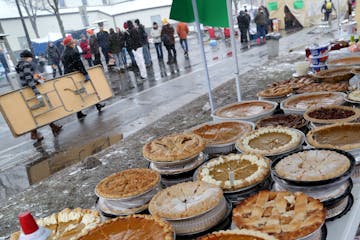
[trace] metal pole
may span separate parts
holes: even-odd
[[[193,11],[195,19],[196,29],[197,27],[198,38],[201,48],[201,52],[202,60],[205,72],[205,76],[208,84],[208,92],[211,110],[211,112],[214,112],[214,102],[213,97],[211,91],[212,90],[211,85],[207,63],[204,47],[202,39],[202,37],[199,20],[198,10],[196,0],[192,0]]]
[[[18,0],[15,0],[17,7],[20,17],[24,30],[28,45],[29,48],[34,55],[34,52],[31,44],[31,40],[25,23],[22,13]]]
[[[337,14],[338,26],[338,30],[340,30],[340,24],[341,26],[340,21],[341,13],[340,4],[339,0],[337,0]]]
[[[237,54],[237,50],[235,36],[234,24],[232,14],[232,9],[231,0],[226,0],[228,16],[229,27],[230,29],[231,41],[233,56],[234,66],[236,87],[237,95],[238,102],[242,101],[241,100],[240,79],[239,78],[239,67]]]

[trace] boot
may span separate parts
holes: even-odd
[[[88,114],[84,114],[82,111],[78,111],[80,112],[77,112],[77,116],[78,120],[83,120],[87,115]]]
[[[57,77],[56,76],[56,69],[53,69],[53,78]]]
[[[31,130],[31,139],[33,140],[37,140],[39,142],[43,140],[44,138],[42,135],[37,132],[37,130],[33,130],[32,132]]]
[[[58,136],[61,131],[63,126],[61,125],[57,125],[53,123],[49,123],[51,124],[49,125],[51,128],[52,132],[55,137]]]
[[[100,111],[101,113],[102,108],[105,107],[105,104],[102,104],[98,103],[97,105],[96,103],[96,107],[99,113]]]

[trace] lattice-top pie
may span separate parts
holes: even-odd
[[[243,228],[261,231],[277,237],[281,240],[294,239],[298,239],[308,235],[319,229],[325,222],[326,211],[322,203],[318,200],[310,197],[300,192],[293,193],[287,192],[271,192],[266,190],[258,193],[242,201],[233,211],[233,221],[238,228]]]
[[[211,160],[198,169],[197,180],[206,182],[220,186],[223,190],[234,190],[246,187],[258,183],[262,181],[268,176],[270,167],[270,163],[269,159],[265,158],[260,155],[250,154],[228,154],[230,155],[221,156],[217,158]]]
[[[360,112],[358,109],[350,107],[331,105],[333,106],[319,107],[312,108],[305,112],[304,117],[306,119],[309,121],[316,123],[325,124],[329,124],[346,122],[350,122],[360,117]]]
[[[174,185],[159,192],[151,199],[149,206],[149,210],[152,215],[162,218],[169,219],[178,219],[198,216],[216,207],[223,198],[223,193],[220,187],[207,183],[199,181],[194,182],[186,182]]]
[[[243,152],[249,152],[264,155],[266,156],[271,155],[275,155],[296,148],[300,144],[302,140],[302,136],[299,132],[294,129],[282,127],[264,127],[251,132],[245,135],[240,139],[236,142],[236,146]]]
[[[215,115],[219,117],[231,119],[244,119],[259,115],[263,113],[265,113],[269,112],[274,109],[275,105],[271,103],[264,101],[245,101],[224,106],[215,111]]]
[[[231,230],[215,232],[198,238],[197,240],[278,240],[275,237],[259,231],[243,229],[234,229],[236,230]]]
[[[343,104],[344,100],[344,97],[342,93],[334,92],[327,92],[329,93],[323,92],[317,92],[309,94],[304,94],[296,95],[287,99],[284,103],[284,107],[285,107],[289,109],[302,110],[306,110],[310,108],[310,107],[321,106],[335,105],[339,105]]]
[[[279,161],[275,167],[276,174],[281,177],[286,179],[300,181],[315,181],[326,180],[341,176],[343,174],[349,169],[350,165],[350,160],[346,156],[335,151],[325,150],[309,150],[307,151],[299,152],[288,156]]]
[[[91,231],[87,234],[79,238],[79,240],[174,240],[174,235],[173,230],[170,224],[155,217],[148,215],[131,215],[127,217],[121,217],[110,220],[104,223]]]
[[[95,190],[96,194],[100,197],[113,199],[120,198],[130,197],[138,195],[148,191],[153,188],[159,183],[160,179],[160,175],[156,171],[149,169],[133,168],[135,169],[128,169],[111,175],[107,177],[98,183]]]
[[[205,141],[199,136],[195,134],[190,134],[183,133],[179,134],[174,134],[161,137],[151,141],[144,145],[143,149],[143,153],[144,157],[152,161],[159,162],[165,162],[181,160],[191,157],[195,156],[204,150],[205,146]]]
[[[195,128],[191,130],[196,134],[202,137],[207,143],[207,145],[216,145],[230,143],[235,142],[239,136],[241,136],[246,133],[251,131],[253,128],[250,123],[242,122],[220,122],[216,123],[207,123]]]

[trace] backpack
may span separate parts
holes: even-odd
[[[332,2],[329,1],[326,3],[326,7],[325,5],[326,10],[329,10],[327,11],[332,10]]]

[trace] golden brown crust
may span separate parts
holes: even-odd
[[[192,157],[194,157],[199,154],[204,150],[205,146],[205,142],[199,135],[193,134],[179,133],[181,134],[173,134],[161,137],[151,141],[144,145],[143,150],[143,156],[147,159],[151,161],[158,162],[166,162],[182,160]]]
[[[257,93],[257,95],[258,97],[271,98],[287,96],[289,94],[293,92],[293,90],[291,87],[287,86],[283,86],[281,87],[274,87],[268,88]]]
[[[329,82],[333,83],[341,81],[347,81],[352,77],[355,75],[351,72],[352,68],[350,67],[339,67],[337,68],[324,70],[317,73],[313,76],[313,77],[318,79],[324,82]]]
[[[273,127],[280,126],[285,127],[294,128],[298,129],[304,127],[307,123],[307,122],[301,115],[293,114],[276,114],[271,116],[263,118],[258,121],[257,120],[256,126],[257,128],[273,126]]]
[[[324,224],[326,215],[326,210],[323,205],[319,200],[309,197],[303,193],[299,192],[294,193],[286,192],[271,192],[267,190],[258,193],[242,201],[233,211],[233,221],[237,227],[256,230],[264,232],[274,236],[281,240],[290,239],[297,239],[308,235],[319,229]]]
[[[291,109],[306,110],[314,106],[340,105],[344,102],[344,98],[342,94],[338,92],[315,92],[313,93],[296,95],[288,98],[284,103],[284,107]]]
[[[203,236],[196,239],[199,240],[236,240],[234,239],[241,240],[278,240],[278,239],[272,236],[262,232],[253,230],[241,229],[237,229],[233,230],[230,230],[214,232],[205,236]]]
[[[230,104],[222,107],[217,110],[216,110],[214,114],[219,117],[231,119],[244,119],[253,117],[262,114],[269,112],[274,109],[275,105],[271,103],[264,101],[259,101],[256,100],[252,101],[247,101]]]
[[[147,192],[153,188],[159,183],[160,179],[160,175],[155,171],[150,169],[134,168],[132,169],[128,169],[111,175],[105,178],[98,183],[95,189],[96,194],[100,197],[113,199],[120,198],[124,198],[131,197]]]
[[[359,109],[345,106],[330,105],[330,106],[319,107],[315,107],[311,108],[304,113],[304,117],[305,119],[314,123],[327,124],[341,123],[354,121],[360,117],[360,113]],[[326,116],[327,119],[323,119],[315,116],[317,115],[314,114],[320,113],[324,113],[322,115]],[[339,116],[336,118],[331,118],[330,114],[331,114],[335,115],[333,117]],[[348,113],[353,113],[351,114],[353,115],[347,114],[351,116],[344,115]]]

